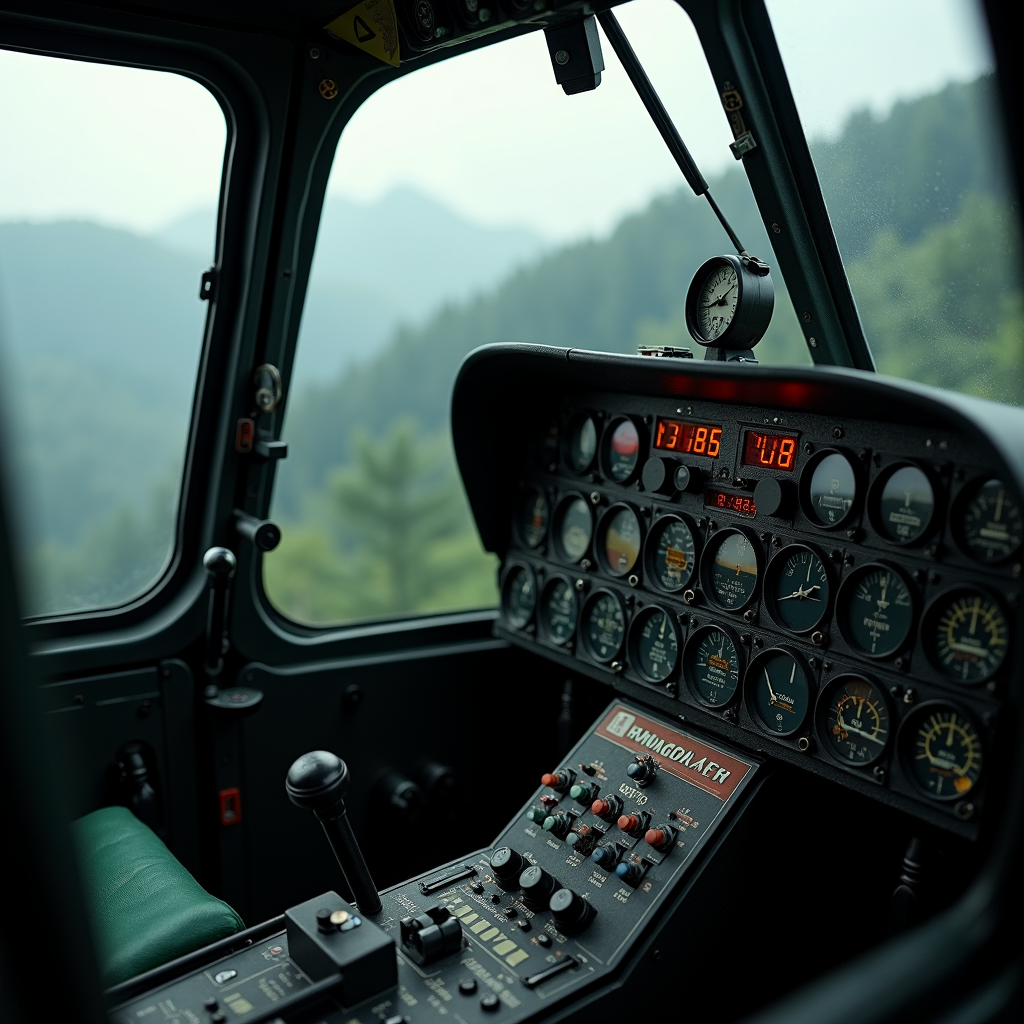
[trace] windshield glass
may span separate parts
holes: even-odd
[[[602,32],[605,69],[598,89],[568,97],[555,82],[544,34],[538,31],[418,70],[378,91],[359,109],[341,136],[327,193],[292,374],[284,433],[290,456],[276,472],[272,516],[282,524],[282,545],[265,558],[265,592],[280,612],[304,624],[325,625],[369,618],[480,607],[496,603],[496,560],[482,551],[452,460],[448,421],[452,386],[461,360],[475,347],[490,342],[525,342],[635,354],[638,345],[684,346],[703,354],[687,333],[682,309],[690,279],[708,257],[732,251],[728,238],[704,199],[693,196]],[[771,263],[772,251],[745,176],[730,150],[731,131],[693,25],[673,0],[639,0],[616,9],[629,39],[712,188],[714,196],[747,247]],[[808,362],[807,344],[777,274],[775,317],[756,354],[762,362]]]
[[[200,275],[211,265],[227,127],[220,107],[208,89],[181,75],[0,50],[0,354],[7,471],[24,580],[22,610],[31,615],[71,613],[118,605],[139,597],[161,576],[173,553],[183,468],[207,306],[199,298]]]
[[[981,10],[969,0],[768,0],[769,12],[867,337],[880,372],[1024,405],[1024,329],[1018,213],[1010,197],[1008,168],[1001,138],[993,63]]]

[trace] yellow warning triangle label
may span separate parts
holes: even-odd
[[[396,67],[400,64],[399,40],[396,15],[393,0],[364,0],[325,26],[327,31],[382,61]]]

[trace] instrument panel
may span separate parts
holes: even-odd
[[[951,431],[709,401],[687,401],[596,392],[575,394],[535,418],[510,524],[512,536],[502,568],[500,634],[627,692],[645,691],[670,700],[678,716],[753,748],[811,768],[956,832],[974,835],[982,806],[997,714],[1015,652],[1010,628],[1020,596],[1024,515],[1017,491],[978,456],[977,445]]]

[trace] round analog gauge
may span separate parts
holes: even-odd
[[[520,508],[519,523],[519,534],[524,543],[531,548],[536,548],[543,542],[546,535],[549,515],[547,498],[539,488],[529,488],[524,494]]]
[[[741,647],[735,634],[730,630],[714,625],[699,627],[687,641],[683,659],[684,676],[692,692],[704,704],[713,707],[723,707],[732,701],[738,688],[741,671]]]
[[[590,468],[594,460],[597,450],[597,429],[593,418],[586,413],[575,418],[571,423],[566,435],[566,447],[565,451],[566,461],[571,469],[577,472],[584,472]]]
[[[621,602],[615,595],[607,591],[597,591],[588,601],[584,607],[582,622],[582,635],[589,654],[597,661],[606,663],[611,661],[619,654],[625,635],[626,627],[625,616]]]
[[[579,495],[566,497],[558,508],[555,520],[555,534],[563,557],[571,562],[579,562],[586,554],[589,548],[593,530],[593,522],[590,505]]]
[[[828,451],[819,455],[803,474],[808,481],[804,494],[805,510],[813,523],[826,528],[838,527],[850,517],[857,497],[857,474],[851,461],[845,454],[835,451]]]
[[[730,263],[715,265],[700,285],[696,297],[697,306],[696,317],[698,329],[706,342],[717,341],[726,331],[735,317],[739,296],[739,280],[737,272]]]
[[[746,689],[750,714],[760,727],[772,735],[789,736],[799,730],[804,722],[811,704],[811,678],[802,658],[794,652],[783,648],[774,648],[760,654],[752,660],[746,676]]]
[[[876,526],[884,537],[898,544],[909,544],[921,538],[929,530],[935,511],[935,497],[933,488],[926,474],[918,466],[902,465],[882,478],[882,482],[875,485],[878,495],[875,511]]]
[[[537,600],[535,579],[532,572],[524,566],[513,566],[506,575],[502,591],[503,606],[506,620],[512,627],[520,629],[527,625],[533,615]]]
[[[773,619],[781,626],[796,633],[808,633],[818,628],[827,615],[831,594],[829,575],[822,557],[812,549],[804,545],[792,545],[782,549],[773,559],[766,570],[765,600]]]
[[[675,671],[679,656],[679,638],[676,626],[669,613],[658,607],[648,607],[639,613],[632,623],[630,631],[630,656],[632,665],[643,678],[653,683],[662,683]]]
[[[640,436],[637,426],[627,417],[612,422],[608,429],[605,445],[604,458],[607,475],[613,480],[620,483],[628,481],[636,471],[640,454]]]
[[[975,587],[960,587],[939,595],[926,613],[922,630],[922,640],[929,658],[938,670],[955,681],[968,684],[982,682],[992,677],[1001,666],[1007,653],[1009,630],[1007,621],[1000,606],[992,597]]]
[[[966,796],[976,785],[982,769],[983,751],[977,728],[969,716],[953,705],[941,701],[919,705],[905,720],[900,731],[899,742],[904,769],[911,780],[925,795],[937,800],[955,800]]]
[[[684,519],[672,515],[667,515],[658,520],[652,530],[647,543],[647,569],[650,580],[659,588],[668,592],[675,592],[684,588],[690,581],[694,572],[696,557],[696,546],[693,533]]]
[[[731,529],[722,531],[709,546],[704,557],[705,572],[704,584],[705,590],[714,602],[724,609],[738,611],[747,605],[753,597],[759,574],[758,555],[749,537],[739,530]]]
[[[630,507],[623,505],[615,505],[608,510],[599,525],[597,547],[604,568],[613,576],[621,577],[631,572],[639,559],[641,544],[641,524],[636,514]]]
[[[968,501],[962,507],[959,528],[961,542],[969,554],[983,564],[995,564],[1009,559],[1019,551],[1024,540],[1024,517],[1019,503],[1008,491],[1001,480],[989,479],[972,490]]]
[[[576,629],[577,609],[577,595],[572,585],[562,577],[554,577],[548,581],[541,594],[539,614],[540,627],[545,638],[554,644],[562,645],[571,639]]]
[[[914,610],[910,587],[900,573],[890,567],[879,564],[868,564],[851,574],[844,582],[840,591],[838,620],[843,636],[852,647],[869,657],[878,658],[889,656],[899,650],[906,642],[911,632]]]
[[[888,706],[880,689],[872,682],[859,675],[850,674],[835,677],[825,687],[818,701],[819,734],[824,738],[825,749],[842,764],[859,767],[872,764],[882,755],[888,743],[890,724]]]

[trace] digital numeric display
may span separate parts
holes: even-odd
[[[753,498],[749,495],[741,493],[729,492],[715,489],[706,491],[704,506],[730,511],[742,515],[752,517],[756,516],[757,510]]]
[[[743,457],[743,465],[767,468],[791,473],[794,469],[797,441],[795,437],[752,430],[748,430],[746,434]]]
[[[685,454],[700,455],[716,459],[720,455],[722,427],[717,425],[691,423],[672,419],[658,418],[653,448]]]

